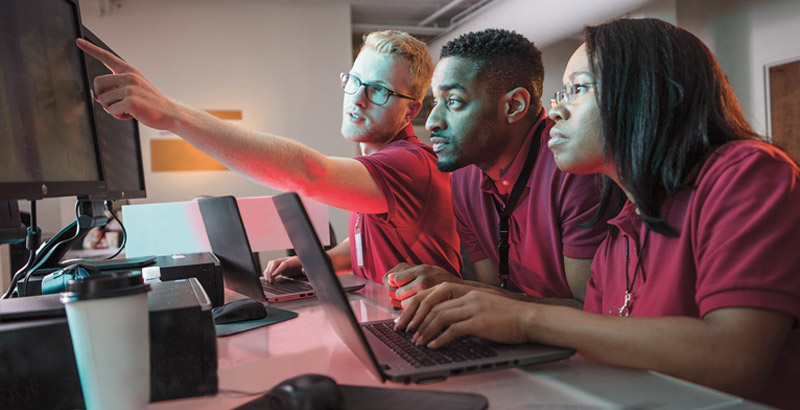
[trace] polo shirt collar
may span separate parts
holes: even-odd
[[[484,172],[482,172],[481,179],[481,189],[486,192],[495,194],[502,197],[509,195],[524,166],[531,145],[535,138],[534,134],[540,124],[546,117],[542,109],[539,120],[532,126],[521,146],[517,154],[511,164],[496,183]],[[525,186],[530,186],[531,182],[531,178],[529,178]]]
[[[392,139],[392,142],[396,141],[405,140],[411,138],[416,138],[415,132],[414,131],[413,126],[410,122],[407,126],[400,130],[396,136]]]

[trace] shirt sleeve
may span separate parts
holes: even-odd
[[[800,225],[800,181],[797,168],[779,153],[766,150],[754,151],[731,164],[726,161],[726,167],[713,174],[706,175],[698,188],[694,205],[690,210],[692,236],[697,260],[697,285],[696,300],[702,316],[715,309],[726,307],[755,307],[783,311],[800,319],[800,257],[798,229]]]
[[[388,213],[384,215],[378,215],[379,219],[392,224],[399,229],[418,223],[420,215],[424,212],[425,204],[431,183],[431,162],[423,147],[419,147],[406,141],[400,141],[372,155],[354,158],[364,164],[379,187],[387,202],[388,208]]]
[[[564,173],[558,199],[560,206],[560,211],[563,251],[564,256],[577,259],[591,259],[599,245],[606,236],[608,231],[608,226],[605,222],[609,217],[614,216],[609,213],[597,223],[590,227],[582,227],[581,224],[588,222],[595,214],[599,206],[599,187],[597,176],[593,175],[577,175]]]

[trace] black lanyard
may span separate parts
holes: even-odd
[[[533,139],[522,170],[515,183],[510,196],[504,207],[494,196],[493,198],[500,218],[498,230],[499,272],[499,277],[501,281],[501,287],[507,290],[509,277],[508,261],[509,251],[509,220],[526,185],[530,176],[538,154],[541,136],[545,123],[545,119],[542,119],[540,124],[537,128],[532,137]]]

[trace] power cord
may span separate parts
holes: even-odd
[[[13,276],[9,287],[0,299],[7,299],[13,294],[18,294],[17,289],[17,284],[24,276],[27,284],[27,277],[32,270],[30,269],[34,263],[41,236],[41,230],[37,225],[36,201],[31,199],[31,223],[26,232],[26,248],[29,252],[27,261]]]

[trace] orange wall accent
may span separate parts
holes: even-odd
[[[151,169],[153,172],[186,171],[228,170],[228,168],[182,139],[152,139],[150,142],[151,154]]]
[[[210,114],[221,119],[230,120],[242,120],[242,110],[205,110]]]
[[[150,141],[151,155],[151,172],[186,171],[227,170],[228,168],[182,139],[154,139]],[[205,110],[210,114],[221,119],[228,120],[242,120],[242,110]]]

